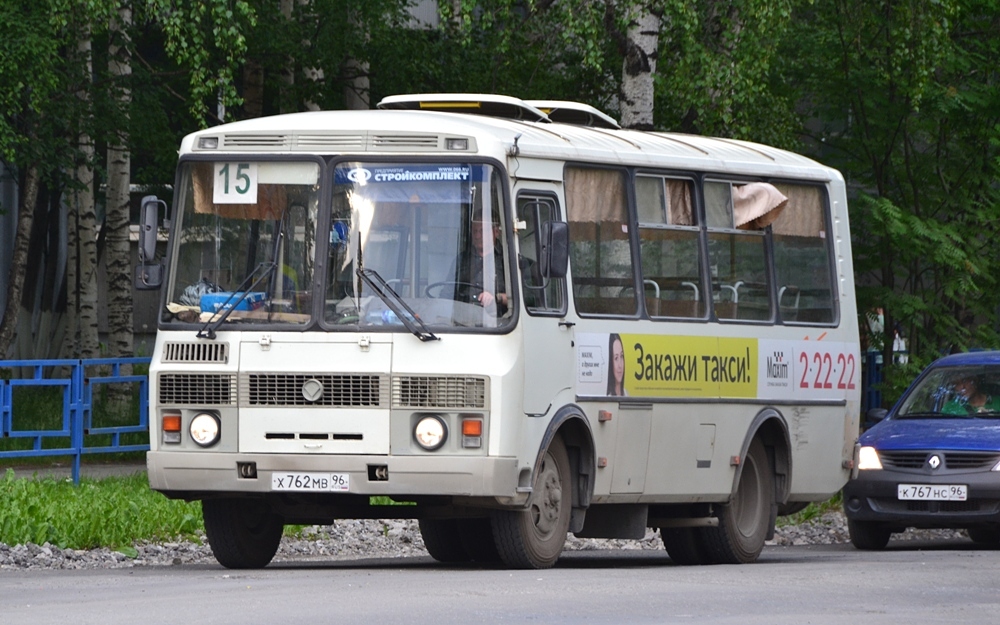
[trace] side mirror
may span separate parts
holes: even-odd
[[[881,408],[872,408],[867,411],[865,419],[865,424],[869,427],[883,420],[888,415],[888,410]]]
[[[161,204],[165,207],[165,203],[153,195],[143,197],[141,204],[140,222],[139,263],[149,263],[155,258],[158,226],[158,211]]]
[[[546,222],[541,225],[541,239],[542,247],[540,257],[540,271],[542,276],[548,278],[562,278],[566,276],[568,266],[569,244],[568,224],[564,222]]]
[[[162,285],[163,267],[161,263],[155,262],[158,225],[158,212],[161,204],[166,208],[166,203],[152,195],[143,197],[141,204],[139,241],[138,246],[138,255],[139,265],[135,268],[134,285],[137,290],[156,290]]]

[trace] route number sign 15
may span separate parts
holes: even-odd
[[[216,162],[214,168],[213,203],[218,204],[256,204],[258,183],[257,164],[252,162],[238,162],[220,163]]]

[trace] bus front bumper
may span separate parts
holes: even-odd
[[[335,474],[348,476],[349,486],[346,493],[375,496],[404,496],[515,497],[517,488],[518,468],[516,459],[504,457],[434,456],[382,456],[257,454],[149,451],[147,455],[148,478],[152,489],[178,496],[188,493],[263,493],[277,491],[272,485],[272,476],[294,474]],[[241,477],[240,465],[252,466],[256,477]]]

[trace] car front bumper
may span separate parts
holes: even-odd
[[[843,505],[846,516],[853,521],[878,522],[895,527],[934,528],[963,528],[973,526],[1000,524],[1000,472],[988,471],[941,471],[932,475],[926,472],[884,469],[860,471],[858,477],[847,482],[843,491]],[[967,485],[967,500],[961,501],[900,500],[897,496],[899,484],[940,486],[945,485]]]

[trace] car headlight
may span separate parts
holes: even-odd
[[[432,451],[441,447],[444,443],[447,437],[447,428],[443,419],[436,415],[429,415],[420,419],[417,423],[414,429],[414,438],[418,444],[425,450]]]
[[[213,445],[218,442],[221,432],[221,426],[219,418],[216,415],[208,413],[200,413],[193,418],[189,427],[189,432],[192,439],[198,445],[204,447],[208,447]]]
[[[859,470],[879,470],[883,468],[877,452],[875,448],[870,446],[862,446],[859,451]]]

